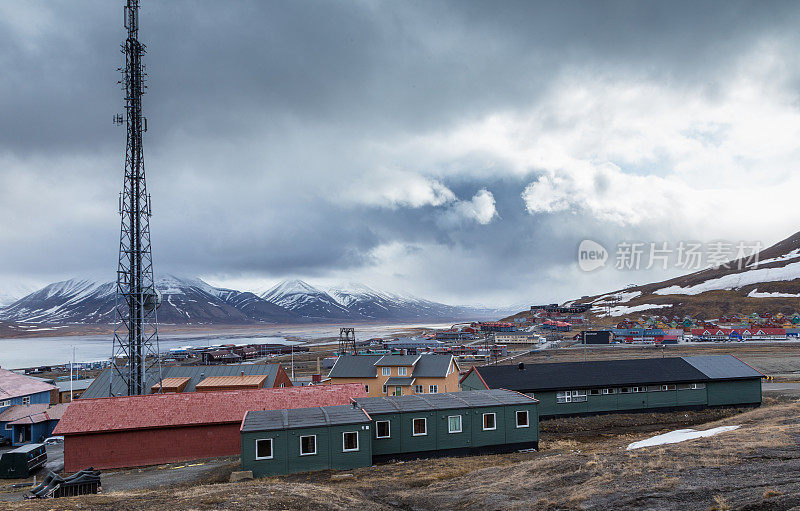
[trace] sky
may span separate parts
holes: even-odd
[[[287,277],[322,285],[356,282],[451,303],[497,305],[561,301],[688,273],[674,252],[682,242],[698,242],[708,253],[712,244],[768,246],[799,231],[800,142],[800,2],[700,2],[240,1],[142,1],[139,39],[147,45],[148,88],[142,104],[149,124],[144,140],[148,187],[153,203],[152,231],[155,272],[202,277],[213,284],[260,291]],[[113,280],[120,234],[116,200],[122,187],[125,131],[111,122],[124,105],[117,68],[123,64],[122,2],[78,0],[0,1],[0,295],[76,276]],[[607,250],[605,266],[585,272],[578,263],[578,246],[588,239]],[[663,265],[647,263],[654,247],[666,248],[676,260]],[[620,264],[631,245],[643,248],[642,265]]]

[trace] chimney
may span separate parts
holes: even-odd
[[[518,370],[521,371],[525,370],[525,366],[523,362],[520,362],[518,365]]]
[[[241,372],[241,377],[243,378],[245,375],[243,369]]]

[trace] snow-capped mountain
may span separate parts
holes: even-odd
[[[707,269],[665,281],[632,287],[580,300],[593,303],[592,311],[599,316],[622,316],[661,315],[671,317],[689,315],[704,318],[714,318],[735,313],[770,312],[794,313],[800,310],[800,232],[760,252],[757,257],[746,258],[734,261],[726,265]]]
[[[310,319],[352,319],[351,311],[326,292],[298,279],[283,281],[261,295],[263,299]]]
[[[256,322],[284,323],[300,320],[298,315],[249,293],[213,287],[199,279],[178,277],[167,275],[156,279],[156,288],[162,293],[162,304],[157,313],[160,323],[193,324],[238,324]],[[114,321],[115,282],[99,283],[86,280],[73,279],[49,285],[1,309],[0,319],[23,322],[54,323],[109,323]]]
[[[1,285],[0,286],[0,307],[6,306],[35,291],[39,288],[38,287],[17,283],[10,284],[6,283]]]

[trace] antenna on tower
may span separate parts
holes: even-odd
[[[346,355],[350,354],[355,355],[357,354],[356,339],[354,328],[348,327],[340,328],[339,343],[339,355]]]
[[[141,135],[146,131],[146,122],[142,115],[142,96],[146,87],[144,83],[145,72],[142,58],[146,51],[145,45],[138,41],[138,0],[127,0],[124,9],[124,25],[127,30],[127,37],[122,47],[125,58],[125,66],[119,69],[123,76],[119,82],[125,92],[125,115],[116,114],[113,121],[118,124],[126,123],[127,138],[123,190],[120,197],[121,228],[114,310],[115,320],[112,355],[112,367],[109,383],[110,396],[124,394],[113,390],[116,377],[125,383],[124,395],[146,395],[156,383],[161,390],[161,365],[158,341],[157,309],[161,302],[161,296],[156,290],[153,272],[149,220],[151,214],[150,197],[146,189],[145,170]]]

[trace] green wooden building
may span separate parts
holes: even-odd
[[[372,417],[372,451],[374,460],[399,459],[493,452],[509,452],[521,449],[538,447],[539,433],[537,400],[516,392],[496,389],[477,392],[358,398],[354,401]]]
[[[640,411],[688,409],[715,406],[758,406],[762,400],[761,382],[762,374],[734,356],[719,356],[698,356],[557,363],[506,365],[474,367],[461,379],[462,391],[502,388],[514,390],[535,397],[539,402],[539,415],[543,418],[571,415]]]
[[[351,406],[336,406],[283,410],[251,411],[245,415],[241,428],[241,462],[243,470],[250,470],[258,477],[331,469],[350,469],[373,465],[372,461],[512,451],[538,447],[539,429],[537,402],[535,398],[507,390],[485,390],[476,392],[356,398]]]
[[[349,469],[372,465],[370,428],[371,424],[370,418],[360,407],[348,405],[295,409],[254,411],[247,412],[241,425],[241,457],[243,470],[252,470],[256,477],[331,469]]]

